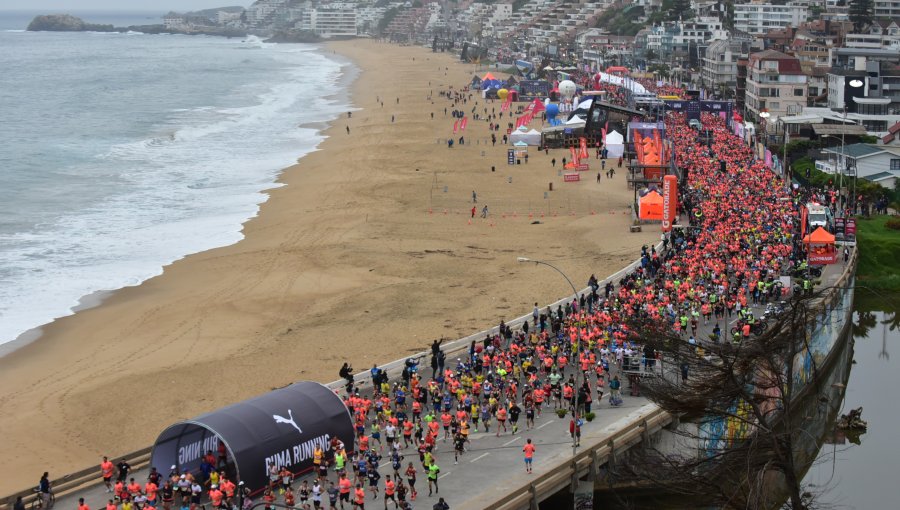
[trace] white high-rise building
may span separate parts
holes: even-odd
[[[734,25],[736,29],[752,34],[761,35],[772,29],[782,28],[788,26],[797,26],[806,21],[808,14],[808,7],[799,5],[777,5],[764,3],[760,4],[747,3],[747,4],[734,4]]]

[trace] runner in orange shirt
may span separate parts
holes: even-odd
[[[112,480],[114,472],[115,467],[113,463],[105,456],[104,456],[102,461],[100,465],[101,475],[108,494],[113,492]]]
[[[358,507],[359,510],[364,510],[365,498],[365,491],[360,483],[356,485],[355,493],[354,506]]]
[[[119,508],[116,504],[113,499],[109,499],[107,504],[106,505],[106,510],[116,510]]]
[[[78,510],[90,510],[89,506],[86,504],[84,498],[79,498],[78,503]]]
[[[352,485],[350,481],[345,474],[341,474],[339,481],[340,502],[342,510],[344,507],[344,503],[345,501],[349,503],[350,499],[350,494]]]
[[[530,474],[532,473],[532,466],[533,456],[535,451],[535,447],[532,443],[532,439],[528,437],[526,444],[523,448],[523,452],[525,453],[525,462],[526,472]]]

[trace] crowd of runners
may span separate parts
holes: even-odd
[[[679,167],[686,171],[686,183],[681,183],[679,207],[687,227],[671,231],[665,238],[662,251],[652,246],[641,249],[639,266],[620,280],[602,285],[591,275],[587,292],[556,308],[534,306],[530,319],[513,329],[501,321],[498,331],[470,344],[466,352],[449,361],[440,341],[433,342],[428,365],[418,359],[408,359],[400,376],[391,379],[383,369],[373,365],[370,374],[374,389],[362,391],[347,364],[340,373],[347,381],[344,401],[355,423],[355,444],[350,448],[335,437],[327,449],[317,448],[313,455],[314,477],[297,482],[284,466],[271,466],[269,486],[260,494],[251,494],[220,470],[222,460],[210,452],[202,473],[180,473],[175,469],[165,477],[153,470],[148,480],[135,481],[126,462],[103,461],[100,470],[110,496],[107,510],[196,510],[199,506],[244,510],[260,500],[269,507],[277,503],[300,509],[378,506],[409,509],[418,498],[429,497],[428,506],[441,510],[450,508],[439,493],[440,465],[458,462],[470,447],[472,433],[527,436],[522,448],[523,472],[530,474],[539,448],[527,435],[543,412],[560,413],[568,417],[569,433],[576,443],[586,420],[592,418],[605,396],[612,407],[622,404],[620,376],[631,358],[640,359],[646,369],[653,370],[657,354],[636,344],[624,318],[639,317],[668,323],[675,333],[698,344],[722,340],[718,323],[738,316],[743,324],[753,321],[748,304],[779,298],[778,275],[797,257],[799,214],[790,190],[729,131],[721,117],[703,114],[702,123],[710,135],[705,143],[680,114],[669,115],[665,126]],[[716,324],[712,337],[696,338],[701,324]],[[451,444],[453,453],[437,453],[437,444]],[[390,467],[388,475],[378,470],[387,463]],[[737,340],[748,330],[741,326]]]

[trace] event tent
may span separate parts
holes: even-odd
[[[624,140],[623,135],[614,130],[607,133],[605,140],[604,140],[608,158],[618,158],[623,156],[624,152]]]
[[[541,133],[533,129],[529,130],[524,126],[522,126],[513,132],[509,137],[510,143],[517,146],[517,142],[522,142],[531,146],[537,146],[541,145]]]
[[[230,471],[253,492],[260,491],[268,485],[268,465],[287,468],[295,474],[313,469],[313,451],[317,446],[327,453],[331,448],[330,439],[337,437],[344,443],[347,451],[354,451],[354,434],[353,421],[347,408],[336,393],[320,383],[304,381],[171,425],[160,434],[151,451],[150,464],[162,473],[167,473],[173,464],[180,473],[198,473],[203,456],[209,451],[216,452],[222,443]]]
[[[663,220],[663,205],[664,201],[662,196],[656,191],[654,190],[647,193],[639,199],[639,218],[642,220]]]
[[[821,226],[803,238],[803,242],[808,245],[807,251],[809,264],[815,265],[824,264],[831,264],[837,262],[837,256],[835,246],[835,236],[826,231],[822,226]]]

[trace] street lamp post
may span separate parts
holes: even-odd
[[[577,429],[579,389],[578,382],[578,375],[580,371],[579,358],[581,343],[581,332],[580,328],[576,327],[576,347],[573,356],[573,361],[576,368],[576,372],[574,394],[573,420],[576,428]],[[524,257],[517,257],[517,262],[522,263],[533,263],[537,265],[544,265],[551,268],[564,277],[571,287],[573,292],[573,296],[577,298],[578,292],[574,284],[565,273],[555,266],[543,261],[531,259]],[[573,431],[572,443],[573,453],[573,458],[577,453],[577,445],[578,447],[577,436]]]

